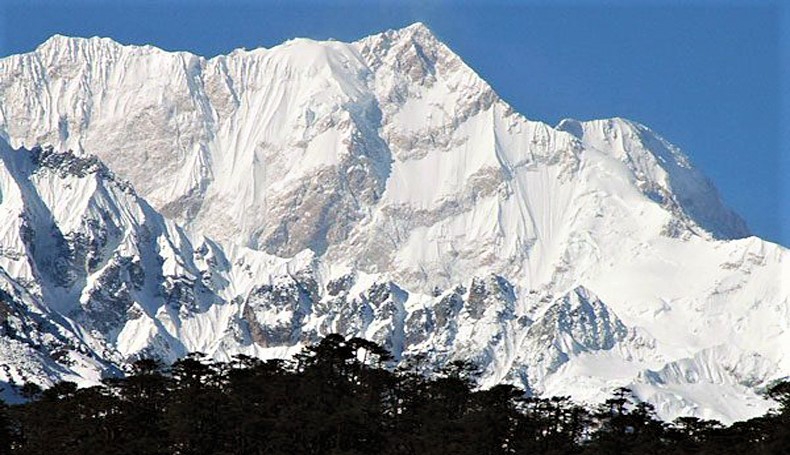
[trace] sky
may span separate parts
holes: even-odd
[[[500,96],[528,118],[555,124],[568,117],[584,120],[620,116],[643,123],[680,147],[715,184],[727,204],[744,217],[754,234],[790,247],[790,6],[780,0],[600,1],[295,1],[99,1],[1,0],[0,5],[0,56],[30,51],[53,34],[108,37],[125,44],[149,44],[168,50],[184,50],[209,57],[239,48],[271,47],[293,37],[350,41],[375,33],[421,21],[493,86]]]

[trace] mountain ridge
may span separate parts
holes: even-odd
[[[279,46],[206,59],[187,53],[57,37],[41,52],[0,59],[0,133],[15,148],[45,144],[76,153],[46,151],[55,173],[34,162],[27,173],[5,167],[0,196],[20,204],[0,203],[6,225],[0,266],[44,308],[56,303],[35,286],[64,297],[54,313],[76,328],[75,338],[96,346],[96,362],[121,366],[140,355],[157,355],[170,360],[195,349],[223,359],[235,353],[281,357],[327,333],[364,336],[387,346],[397,358],[426,353],[436,367],[456,358],[472,358],[484,368],[483,385],[512,380],[535,393],[562,394],[595,401],[614,386],[631,385],[667,419],[684,413],[733,421],[765,409],[755,394],[760,387],[790,371],[790,358],[779,348],[788,335],[789,292],[780,282],[787,269],[787,250],[749,235],[745,223],[722,203],[714,187],[677,148],[642,125],[623,119],[561,122],[556,128],[526,119],[498,97],[491,87],[421,24],[347,43],[293,40]],[[39,217],[26,228],[45,240],[58,231],[51,255],[37,260],[17,214],[55,212],[54,220]],[[128,195],[109,179],[68,163],[92,154],[137,190]],[[75,278],[58,283],[53,263]],[[13,152],[5,151],[4,163],[18,161]],[[545,346],[538,333],[555,340]],[[733,406],[713,397],[727,395]],[[59,205],[69,200],[69,215]]]

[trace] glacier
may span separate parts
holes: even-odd
[[[269,358],[287,356],[330,332],[362,336],[384,344],[399,360],[422,354],[435,369],[454,359],[472,359],[483,368],[482,386],[511,381],[534,394],[567,395],[582,402],[602,401],[614,387],[630,386],[639,398],[655,404],[662,419],[690,415],[730,422],[760,414],[771,406],[758,395],[771,382],[790,375],[790,297],[788,249],[752,236],[743,220],[723,203],[714,186],[677,147],[642,124],[621,118],[586,121],[566,119],[553,126],[520,115],[422,23],[348,42],[295,39],[269,49],[242,50],[208,59],[185,52],[167,52],[151,46],[125,46],[106,38],[52,37],[32,52],[0,59],[0,334],[1,382],[16,385],[32,379],[45,385],[64,378],[87,384],[121,372],[133,359],[154,355],[169,361],[196,350],[223,360],[240,353]]]

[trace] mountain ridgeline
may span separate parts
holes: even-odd
[[[7,399],[17,399],[21,385],[33,381],[45,388],[64,380],[88,386],[130,370],[136,360],[155,357],[169,364],[197,351],[225,363],[239,354],[261,359],[285,358],[331,334],[363,338],[385,347],[399,364],[421,358],[429,376],[460,360],[476,364],[482,388],[511,383],[535,397],[567,396],[584,403],[604,402],[616,388],[625,387],[667,421],[683,415],[730,422],[764,414],[772,405],[761,396],[773,383],[790,375],[790,291],[781,278],[790,275],[787,249],[750,235],[745,223],[721,201],[715,188],[678,148],[642,124],[619,118],[588,121],[564,120],[555,126],[527,119],[498,97],[491,87],[421,23],[347,43],[296,39],[269,49],[241,50],[208,59],[185,52],[167,52],[151,46],[126,46],[105,38],[52,37],[33,52],[0,58],[0,377]]]

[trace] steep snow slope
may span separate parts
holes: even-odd
[[[348,43],[293,40],[271,49],[242,50],[210,59],[148,47],[124,46],[107,39],[53,37],[32,53],[0,59],[0,133],[15,147],[48,144],[74,153],[3,151],[4,182],[0,192],[1,267],[32,299],[75,327],[75,336],[98,349],[100,358],[119,365],[136,356],[153,353],[170,359],[196,349],[223,358],[238,352],[266,356],[287,355],[304,342],[333,331],[369,337],[388,345],[398,357],[424,353],[438,366],[451,358],[473,358],[485,368],[484,384],[514,380],[536,393],[570,394],[579,399],[599,400],[614,386],[629,385],[657,405],[664,418],[686,413],[731,420],[759,413],[767,407],[754,394],[769,381],[789,375],[790,293],[780,278],[789,275],[786,249],[749,236],[744,222],[722,204],[715,189],[677,148],[642,125],[621,118],[588,122],[566,120],[554,127],[518,115],[421,23]],[[108,169],[131,181],[139,194]]]
[[[497,190],[509,190],[530,165],[542,160],[569,169],[578,163],[579,140],[514,113],[475,73],[419,23],[402,30],[383,33],[350,44],[297,39],[268,50],[241,51],[207,60],[184,52],[170,53],[151,47],[124,46],[107,39],[53,37],[32,53],[6,58],[0,64],[1,130],[13,147],[43,144],[97,154],[116,172],[130,180],[141,194],[167,215],[217,239],[230,240],[275,254],[290,256],[307,247],[319,252],[346,242],[357,224],[372,224],[380,231],[392,216],[444,217],[447,211],[462,211],[469,198],[490,199]],[[723,237],[746,235],[745,226],[719,203],[714,190],[700,175],[671,171],[672,184],[694,192],[678,196],[698,200],[695,195],[707,192],[712,196],[698,203],[712,213],[690,210],[689,214],[712,232]],[[653,178],[643,190],[659,196],[664,180],[655,170],[669,167],[613,146],[611,155],[628,162],[633,171]],[[685,166],[656,138],[647,147],[677,168]],[[517,226],[520,230],[506,235],[529,242],[531,227]],[[374,261],[377,255],[358,244],[363,261]],[[607,139],[587,134],[584,143],[603,144]],[[372,207],[390,207],[374,217]],[[638,139],[623,136],[617,142]]]

